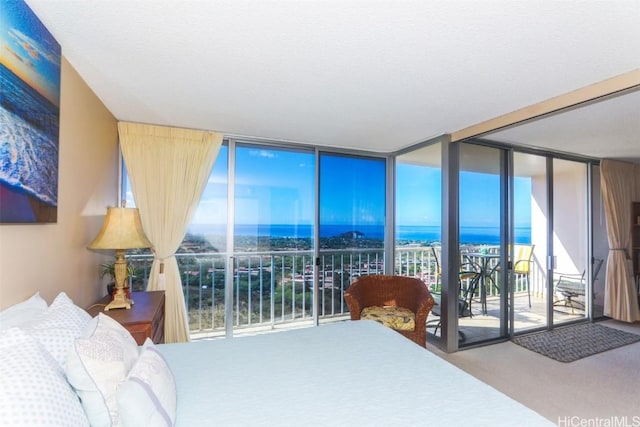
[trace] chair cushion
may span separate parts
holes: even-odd
[[[586,289],[584,283],[578,282],[562,281],[564,282],[559,282],[556,286],[556,291],[560,293],[566,297],[572,297],[585,296]]]
[[[411,310],[404,308],[392,306],[373,306],[371,307],[365,307],[361,313],[361,319],[374,320],[394,330],[407,331],[411,331],[415,330],[415,315]]]

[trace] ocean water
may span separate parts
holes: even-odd
[[[242,224],[235,227],[235,233],[239,236],[281,237],[298,238],[311,238],[313,229],[311,225],[298,225],[274,224],[270,225]],[[383,240],[384,236],[384,226],[369,225],[357,226],[333,224],[320,226],[320,237],[332,237],[355,231],[362,233],[363,238]],[[435,226],[407,226],[399,225],[396,238],[403,241],[422,242],[433,242],[441,240],[440,228]],[[461,243],[476,244],[499,244],[499,227],[461,227],[460,238]],[[227,227],[223,225],[212,225],[196,224],[189,227],[189,232],[195,234],[205,234],[224,235]],[[515,243],[531,243],[531,227],[516,227],[515,232]]]
[[[0,64],[0,150],[0,182],[5,185],[20,192],[31,195],[49,205],[56,206],[58,194],[57,182],[58,174],[58,162],[59,108],[34,90],[4,66]]]

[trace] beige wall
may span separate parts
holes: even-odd
[[[63,289],[78,305],[87,306],[106,293],[99,275],[99,265],[109,259],[108,255],[98,254],[87,250],[86,246],[98,232],[107,207],[117,205],[118,152],[117,123],[115,119],[67,61],[63,57],[61,73],[61,91],[59,157],[58,220],[56,224],[0,224],[0,309],[27,298],[37,291],[49,302]]]

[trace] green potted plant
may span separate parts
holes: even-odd
[[[115,272],[114,268],[115,262],[105,263],[101,264],[101,279],[105,277],[105,276],[109,276],[111,280],[107,285],[107,289],[109,296],[113,296],[113,291],[115,287]],[[135,268],[131,264],[127,264],[127,275],[130,277],[135,277]]]

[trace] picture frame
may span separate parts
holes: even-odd
[[[0,223],[57,223],[59,143],[61,52],[60,45],[23,0],[2,2],[2,12],[0,16],[0,44],[3,48],[0,54]]]

